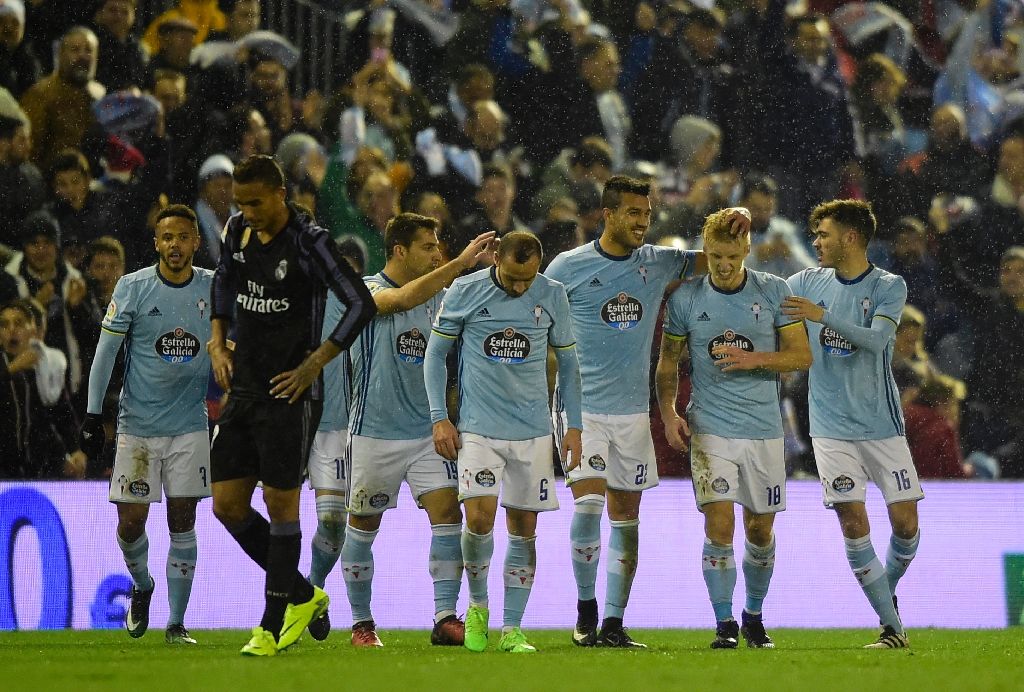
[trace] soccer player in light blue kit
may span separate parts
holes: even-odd
[[[740,631],[751,648],[775,648],[762,623],[762,605],[767,593],[775,562],[774,515],[786,508],[786,472],[779,395],[779,373],[809,368],[812,356],[803,322],[782,314],[783,300],[792,294],[784,279],[742,266],[750,251],[749,237],[733,237],[724,210],[708,216],[702,233],[709,272],[706,278],[682,285],[669,299],[661,350],[656,372],[658,400],[668,442],[676,449],[685,450],[692,429],[691,466],[695,496],[706,521],[702,568],[718,626],[712,649],[736,648]],[[746,542],[743,564],[747,601],[742,613],[742,629],[733,617],[732,603],[736,577],[733,544],[735,529],[734,503],[742,504]],[[676,413],[678,361],[688,343],[692,375],[692,392],[685,420]]]
[[[807,320],[814,359],[809,378],[810,433],[826,506],[835,509],[845,541],[848,561],[867,598],[878,615],[883,628],[878,640],[865,648],[906,648],[909,643],[896,607],[895,587],[915,556],[920,538],[917,503],[924,496],[906,440],[899,395],[890,367],[896,331],[907,296],[905,280],[870,264],[865,251],[876,230],[876,220],[868,204],[853,200],[837,200],[817,205],[809,219],[821,268],[807,269],[788,279],[795,296],[783,302],[786,315]],[[873,549],[865,506],[866,484],[869,479],[880,489],[887,505],[892,532],[884,570]]]
[[[493,266],[456,280],[446,296],[429,341],[424,369],[436,450],[444,458],[458,462],[459,489],[466,513],[466,529],[462,535],[462,550],[470,591],[470,603],[465,622],[465,647],[478,653],[486,649],[489,619],[487,577],[493,550],[493,528],[500,488],[510,538],[504,564],[504,615],[500,650],[515,653],[535,653],[520,627],[536,572],[536,526],[538,513],[557,509],[552,463],[552,429],[548,405],[547,368],[548,347],[554,348],[569,428],[560,442],[562,454],[578,465],[581,453],[581,385],[567,298],[562,284],[538,273],[544,251],[538,238],[527,231],[514,231],[501,238]],[[447,353],[457,340],[460,345],[460,404],[458,430],[448,417],[445,395]]]
[[[426,511],[431,527],[429,569],[434,585],[434,623],[430,643],[437,645],[463,645],[464,625],[455,613],[462,577],[463,564],[460,543],[462,519],[458,501],[456,462],[442,458],[435,450],[428,402],[422,369],[434,318],[438,314],[445,287],[464,271],[474,267],[491,252],[494,232],[479,235],[454,259],[443,266],[436,219],[404,212],[388,222],[383,236],[387,263],[381,272],[364,279],[377,307],[377,314],[351,348],[354,388],[350,414],[348,522],[341,558],[346,588],[353,616],[352,641],[353,646],[382,646],[370,608],[374,562],[372,548],[385,510],[396,507],[402,480],[408,484],[419,506]]]
[[[196,644],[183,624],[197,561],[195,514],[199,499],[210,496],[208,420],[205,399],[211,364],[204,345],[211,335],[209,298],[213,272],[191,265],[200,240],[196,216],[188,207],[173,204],[158,213],[155,236],[158,264],[119,278],[106,313],[89,380],[87,414],[81,432],[82,449],[95,459],[103,449],[102,403],[119,349],[126,348],[124,384],[120,396],[116,450],[108,498],[116,504],[118,516],[117,539],[134,584],[124,626],[131,637],[141,637],[148,629],[150,604],[155,585],[148,568],[149,541],[145,530],[150,504],[167,496],[170,542],[166,570],[170,614],[165,636],[167,643]]]
[[[621,624],[638,562],[639,513],[642,491],[659,483],[649,419],[649,377],[652,342],[661,303],[670,284],[706,268],[704,254],[648,245],[643,241],[651,219],[650,186],[645,182],[624,176],[612,176],[605,185],[602,197],[604,228],[600,239],[557,256],[544,274],[565,284],[578,347],[583,390],[584,448],[587,457],[579,466],[567,466],[566,478],[574,497],[575,509],[570,530],[573,569],[578,591],[578,617],[572,640],[578,645],[641,648]],[[595,587],[601,548],[600,528],[606,493],[611,526],[605,617],[599,634]],[[728,210],[737,234],[749,230],[749,219],[744,210]]]

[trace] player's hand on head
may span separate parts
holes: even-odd
[[[459,256],[460,260],[466,269],[472,269],[482,262],[492,261],[491,256],[496,248],[496,234],[493,230],[481,234],[471,241]]]
[[[674,414],[671,418],[664,420],[664,424],[666,440],[671,447],[679,451],[688,451],[688,439],[691,433],[686,419]]]
[[[574,428],[569,428],[561,441],[561,452],[562,458],[568,460],[567,470],[573,470],[581,465],[582,457],[582,434],[581,430]]]
[[[744,207],[731,207],[727,219],[730,224],[730,229],[734,237],[739,237],[749,233],[751,228],[751,216],[749,210]]]
[[[81,451],[90,458],[99,459],[102,453],[106,440],[102,416],[98,414],[86,414],[85,419],[81,427],[79,434],[79,444]]]
[[[457,430],[450,420],[444,419],[433,424],[432,436],[436,452],[446,459],[453,461],[457,461],[458,455],[458,451],[461,447],[461,442],[459,434]]]

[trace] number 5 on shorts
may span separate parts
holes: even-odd
[[[539,501],[546,501],[548,498],[548,479],[541,479],[539,487]]]

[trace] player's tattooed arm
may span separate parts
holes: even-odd
[[[714,364],[724,372],[728,372],[761,369],[779,373],[808,369],[813,361],[806,329],[802,322],[797,321],[778,329],[779,341],[779,350],[774,352],[754,351],[746,351],[735,346],[725,345],[717,345],[711,350],[716,359]]]
[[[664,334],[662,340],[656,371],[656,386],[659,408],[664,426],[667,441],[674,449],[685,451],[688,447],[687,439],[691,434],[685,418],[679,416],[676,409],[679,361],[685,349],[686,339]]]

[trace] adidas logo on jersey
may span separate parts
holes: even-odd
[[[594,287],[601,286],[603,285],[599,278],[596,277],[592,279],[592,280],[589,284],[589,286]]]
[[[161,316],[162,314],[158,307],[154,307],[148,312],[148,316]]]
[[[478,317],[490,317],[490,315],[489,310],[485,307],[484,307],[476,313],[477,318]]]
[[[820,307],[828,309],[827,308],[827,306],[824,301],[820,301],[816,304]]]
[[[710,318],[711,319],[706,311],[700,314],[697,319],[699,321],[710,321]]]

